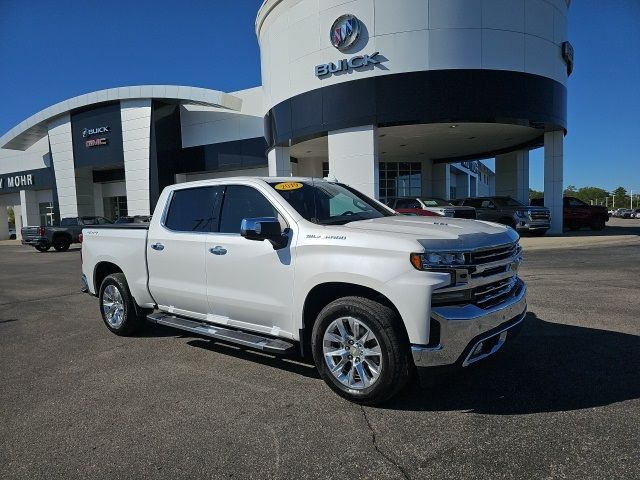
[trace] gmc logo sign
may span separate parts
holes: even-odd
[[[94,139],[86,140],[85,145],[88,148],[99,146],[109,145],[108,144],[108,139],[103,137],[103,138]]]

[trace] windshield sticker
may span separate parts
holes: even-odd
[[[274,186],[275,189],[281,191],[297,190],[303,187],[303,184],[298,182],[285,182],[283,183],[279,183]]]

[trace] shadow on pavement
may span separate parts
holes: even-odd
[[[534,313],[529,313],[519,336],[500,353],[475,366],[462,369],[425,370],[421,375],[420,382],[384,407],[388,409],[423,411],[442,411],[465,410],[476,413],[502,415],[565,411],[595,407],[640,398],[640,336],[596,329],[552,323],[539,319]]]
[[[191,346],[217,352],[222,354],[249,361],[270,367],[287,371],[296,374],[311,378],[320,378],[313,363],[301,358],[293,357],[283,357],[272,355],[257,351],[213,340],[197,338],[186,342]]]

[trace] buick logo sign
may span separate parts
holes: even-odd
[[[82,136],[86,138],[86,137],[98,134],[111,132],[110,131],[110,127],[108,126],[104,126],[95,128],[87,129],[89,128],[84,128],[82,132]]]
[[[349,14],[345,14],[336,19],[333,24],[330,31],[330,40],[332,45],[340,51],[345,51],[355,44],[359,37],[360,31],[360,21],[353,15]]]

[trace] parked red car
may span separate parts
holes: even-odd
[[[609,215],[606,207],[594,205],[590,205],[574,197],[565,196],[563,199],[563,222],[565,226],[572,230],[577,230],[583,227],[588,227],[595,231],[603,230],[606,224],[609,219]],[[539,198],[537,199],[532,199],[530,203],[535,206],[543,206],[544,200]]]

